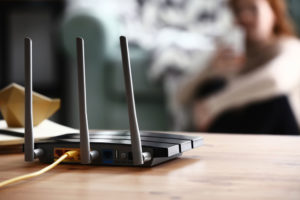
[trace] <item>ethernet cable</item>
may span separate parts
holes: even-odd
[[[19,176],[16,177],[2,182],[0,182],[0,188],[10,184],[24,180],[38,176],[45,173],[46,172],[54,168],[55,167],[64,160],[68,158],[74,158],[78,156],[79,152],[77,151],[69,151],[65,153],[55,161],[55,162],[48,166],[38,171],[31,173]]]

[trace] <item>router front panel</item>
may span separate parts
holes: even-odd
[[[101,153],[99,156],[90,163],[93,165],[106,165],[113,166],[111,165],[122,166],[133,166],[132,153],[131,145],[110,144],[96,143],[91,143],[91,150],[95,150]],[[44,143],[37,143],[35,147],[44,149],[44,151],[48,153],[41,157],[40,156],[40,161],[46,163],[50,163],[58,159],[61,155],[67,151],[72,150],[79,150],[79,143],[70,143],[68,142],[64,143],[56,142],[52,141],[52,142],[49,141]],[[154,164],[158,164],[161,162],[157,162],[157,158],[153,158],[153,159],[149,161],[144,163],[143,166],[153,166]],[[80,156],[77,158],[79,159],[65,160],[64,163],[80,164]],[[143,150],[148,151],[152,156],[154,153],[154,149],[152,148],[143,147]],[[164,160],[169,160],[177,157],[181,155],[180,153],[169,157],[158,157],[161,158],[168,158]]]
[[[90,134],[90,144],[91,150],[99,152],[99,156],[90,163],[94,165],[106,165],[129,166],[134,166],[132,155],[132,150],[131,146],[130,133],[127,131],[98,131]],[[150,153],[152,159],[141,166],[153,166],[180,156],[183,152],[202,145],[202,138],[200,137],[178,135],[176,134],[171,134],[152,132],[141,132],[141,138],[142,150]],[[80,146],[79,143],[80,139],[79,134],[68,134],[56,137],[55,137],[50,140],[40,141],[34,147],[44,149],[45,155],[40,158],[41,162],[49,163],[60,157],[64,152],[71,150],[79,150]],[[80,163],[80,156],[76,159],[70,160],[66,160],[66,163]]]

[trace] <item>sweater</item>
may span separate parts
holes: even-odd
[[[216,116],[228,109],[236,108],[244,106],[250,103],[266,100],[279,95],[285,95],[288,97],[291,107],[299,125],[300,125],[300,42],[298,39],[290,37],[280,38],[279,45],[279,51],[278,55],[262,66],[251,72],[243,75],[237,76],[229,80],[227,87],[223,90],[210,97],[203,102],[210,113],[209,116]]]

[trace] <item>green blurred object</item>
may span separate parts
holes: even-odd
[[[287,2],[288,4],[289,12],[291,16],[296,27],[297,33],[298,31],[298,36],[300,36],[300,1],[298,0],[288,0]]]
[[[90,129],[128,129],[129,125],[122,66],[119,42],[120,31],[118,22],[114,17],[107,14],[100,15],[90,10],[81,10],[67,14],[62,25],[62,41],[66,51],[76,65],[76,58],[75,37],[82,37],[85,41],[86,73],[87,95],[87,103]],[[151,53],[136,46],[129,46],[132,69],[136,106],[140,129],[145,130],[167,130],[168,126],[168,121],[163,92],[162,88],[154,85],[148,80],[147,73],[151,59]],[[71,84],[70,94],[75,100],[70,108],[71,121],[75,124],[69,124],[75,127],[78,116],[77,98],[77,91],[76,84]],[[74,65],[72,71],[77,71]],[[71,72],[74,77],[77,73]]]

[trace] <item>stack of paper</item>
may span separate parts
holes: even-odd
[[[35,140],[36,141],[47,138],[61,135],[66,134],[79,133],[79,130],[58,124],[49,120],[44,120],[42,123],[37,126],[34,127],[33,132]],[[24,142],[24,128],[12,128],[8,127],[5,120],[0,120],[0,153],[4,153],[3,149],[7,149],[9,147],[7,146],[16,145],[22,145]]]

